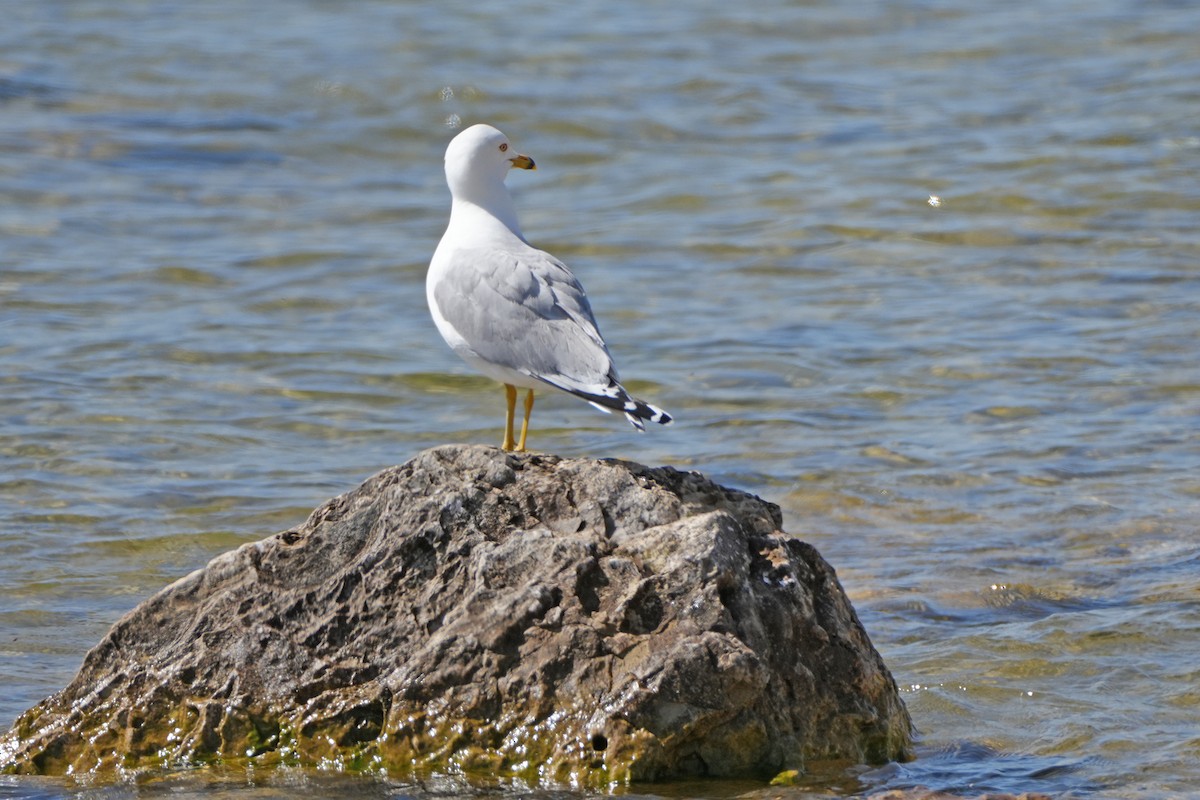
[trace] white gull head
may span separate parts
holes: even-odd
[[[490,125],[477,124],[459,133],[448,145],[445,156],[445,170],[448,185],[455,203],[469,203],[480,207],[500,219],[515,233],[519,234],[510,195],[503,182],[510,168],[536,169],[534,161],[527,156],[517,153],[503,133]]]

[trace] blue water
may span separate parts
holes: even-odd
[[[678,424],[642,435],[570,398],[539,398],[530,446],[568,456],[617,457],[694,469],[782,504],[789,532],[813,542],[832,563],[900,686],[921,735],[918,761],[811,778],[835,794],[918,786],[972,795],[990,791],[1147,798],[1193,795],[1199,782],[1200,500],[1200,367],[1195,359],[1200,292],[1200,6],[1186,2],[852,3],[635,4],[354,2],[74,2],[7,3],[0,31],[0,667],[0,720],[7,721],[68,681],[88,648],[138,600],[225,550],[294,525],[323,500],[435,443],[499,441],[503,393],[459,363],[437,336],[424,305],[424,271],[449,212],[440,155],[455,130],[481,120],[500,126],[540,169],[510,176],[526,235],[570,264],[584,283],[627,385],[675,414]],[[259,779],[258,793],[395,795],[426,789],[297,775]],[[85,790],[108,794],[244,794],[245,785],[183,775],[165,785]],[[55,796],[63,785],[6,778],[0,796]]]

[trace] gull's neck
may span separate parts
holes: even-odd
[[[517,217],[515,206],[507,188],[502,182],[488,186],[473,185],[453,192],[449,229],[454,229],[460,241],[475,239],[495,241],[498,237],[503,238],[505,232],[525,242]]]

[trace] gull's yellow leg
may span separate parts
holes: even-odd
[[[514,449],[515,445],[513,434],[514,418],[517,394],[517,390],[515,386],[509,384],[505,384],[507,406],[505,431],[502,446],[503,450],[510,451]],[[522,445],[524,437],[522,435]]]
[[[529,389],[526,396],[524,406],[524,415],[521,430],[520,438],[516,448],[516,452],[525,452],[526,438],[528,430],[529,422],[534,403],[534,393],[533,389]]]

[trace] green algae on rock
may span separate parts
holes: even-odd
[[[406,773],[450,772],[518,777],[531,785],[609,786],[628,782],[708,775],[769,777],[815,758],[878,762],[907,757],[911,725],[892,678],[871,644],[830,567],[812,547],[783,533],[778,507],[693,474],[620,462],[509,454],[479,445],[431,448],[319,507],[302,526],[222,555],[141,604],[114,625],[67,687],[26,712],[0,741],[0,767],[7,772],[98,775],[240,760]]]

